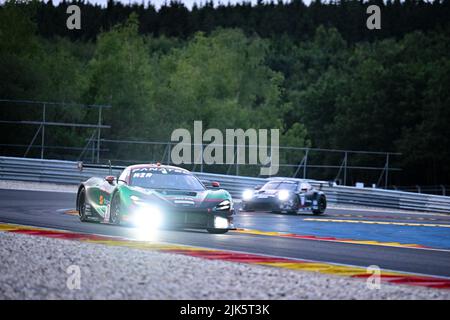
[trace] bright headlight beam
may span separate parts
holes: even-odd
[[[133,223],[137,228],[152,229],[156,229],[160,227],[162,223],[162,219],[163,219],[161,211],[157,208],[152,206],[143,206],[137,210],[133,215],[132,219]]]
[[[249,190],[245,190],[242,195],[242,199],[247,201],[251,199],[253,196],[253,191]]]
[[[135,195],[131,195],[130,198],[132,200],[134,204],[138,205],[142,206],[140,205],[145,205],[145,204],[144,200],[143,202],[141,198]]]
[[[279,191],[278,195],[278,199],[282,201],[284,201],[288,199],[289,197],[289,191],[285,190],[280,190],[282,191]]]
[[[132,195],[131,194],[130,199],[134,201],[139,201],[140,199],[140,198],[134,195]]]
[[[228,223],[228,219],[219,216],[215,216],[214,221],[214,228],[219,229],[224,229],[228,228],[229,224]]]

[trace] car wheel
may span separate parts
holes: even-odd
[[[110,213],[109,222],[112,224],[116,224],[116,225],[120,224],[120,211],[121,207],[120,198],[116,192],[113,197],[110,206]]]
[[[323,195],[321,195],[318,200],[318,209],[313,210],[313,214],[316,215],[320,215],[324,213],[327,205],[325,196]]]
[[[84,222],[87,221],[86,212],[86,192],[85,188],[82,188],[78,196],[78,201],[77,206],[79,214],[80,221]]]
[[[228,229],[220,229],[208,228],[207,231],[212,234],[224,234],[228,232]]]

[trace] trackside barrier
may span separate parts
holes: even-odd
[[[360,188],[344,186],[330,186],[326,181],[307,180],[314,186],[320,188],[326,193],[328,202],[349,205],[357,205],[395,209],[441,212],[450,214],[450,197],[372,188]],[[109,166],[95,167],[84,166],[81,171],[75,161],[48,160],[7,157],[0,157],[0,179],[5,180],[28,181],[54,183],[77,184],[94,176],[104,177],[109,174]],[[239,198],[245,189],[252,189],[256,186],[264,184],[268,179],[239,176],[235,176],[207,173],[195,173],[199,179],[205,182],[218,181],[222,188],[228,190],[234,198]],[[123,167],[113,167],[112,173],[115,177],[120,173]]]

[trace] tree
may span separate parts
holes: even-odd
[[[108,104],[114,107],[104,115],[105,122],[111,125],[114,130],[110,133],[110,137],[127,137],[138,136],[142,138],[150,137],[152,132],[151,128],[155,123],[153,117],[153,108],[149,99],[151,91],[150,80],[152,71],[149,57],[144,39],[138,35],[138,24],[136,15],[131,15],[126,22],[115,27],[110,31],[101,34],[98,39],[94,55],[88,66],[89,77],[88,100],[101,104]]]

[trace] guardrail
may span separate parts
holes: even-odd
[[[372,188],[361,188],[342,186],[330,186],[326,181],[307,180],[313,185],[320,188],[326,193],[328,202],[349,205],[358,205],[387,208],[450,213],[450,197]],[[0,179],[7,180],[29,181],[55,183],[77,184],[93,176],[105,176],[109,174],[109,166],[95,167],[83,166],[81,171],[77,162],[70,161],[33,159],[25,158],[0,157]],[[224,189],[228,190],[234,198],[240,198],[244,189],[252,189],[256,186],[264,184],[268,179],[207,173],[195,173],[201,181],[218,181]],[[116,176],[121,172],[122,167],[112,167],[112,174]]]

